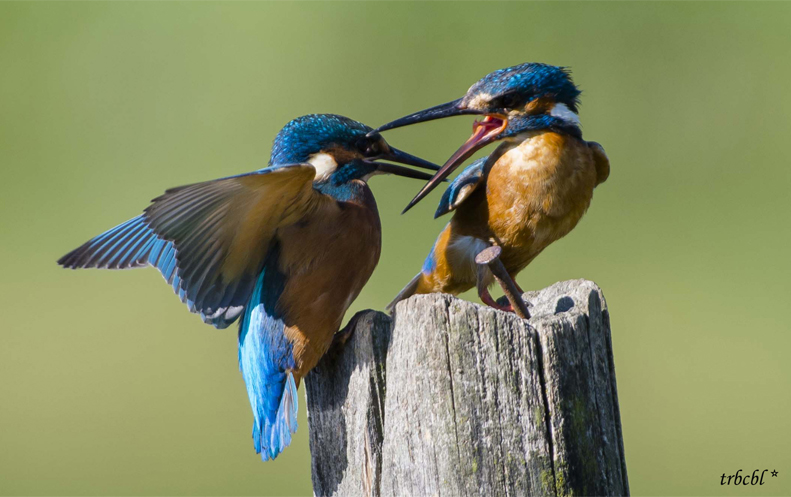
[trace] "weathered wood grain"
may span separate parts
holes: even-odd
[[[398,304],[394,318],[370,310],[358,314],[352,322],[354,333],[343,349],[330,354],[306,377],[314,490],[315,495],[383,496],[430,495],[629,495],[613,362],[608,310],[601,291],[592,281],[576,280],[558,283],[539,292],[525,294],[532,316],[530,320],[444,295],[418,295]]]
[[[386,355],[390,337],[392,319],[383,313],[372,311],[364,311],[355,315],[348,325],[355,331],[340,351],[334,347],[305,379],[308,407],[309,436],[312,459],[312,478],[315,495],[355,495],[378,496],[381,473],[381,449],[383,441],[383,423]]]

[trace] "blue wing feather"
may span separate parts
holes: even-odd
[[[251,227],[239,225],[243,209],[261,205],[260,198],[265,195],[304,194],[315,173],[313,166],[302,164],[286,164],[263,169],[258,171],[172,189],[156,199],[144,213],[94,238],[60,259],[58,263],[68,268],[91,268],[124,269],[151,265],[157,267],[179,297],[192,312],[199,313],[204,321],[218,328],[226,328],[239,317],[249,299],[262,263],[261,256],[266,253],[271,231],[261,231],[262,223]],[[243,247],[248,253],[229,253],[240,230],[253,228],[255,244]],[[240,261],[241,270],[229,276],[224,271],[224,263],[230,260]],[[272,220],[280,219],[280,213],[275,210]],[[280,172],[276,177],[270,176],[274,172]]]
[[[484,176],[484,167],[487,157],[483,157],[470,165],[461,172],[450,184],[443,194],[434,217],[437,218],[453,210],[466,199],[473,190],[475,190],[482,181]]]
[[[180,288],[197,309],[211,318],[225,315],[225,320],[239,313],[250,297],[274,231],[282,220],[308,206],[314,191],[310,186],[315,175],[313,166],[306,164],[286,164],[240,175],[174,188],[154,200],[144,213],[144,218],[154,232],[162,238],[173,242],[177,250],[176,259],[180,280]],[[251,208],[256,213],[255,217],[246,215]],[[280,198],[288,198],[288,202],[280,202]]]
[[[149,265],[156,267],[171,286],[182,302],[186,303],[192,312],[198,312],[193,301],[189,300],[181,286],[181,280],[177,266],[176,251],[174,244],[158,237],[147,224],[145,218],[141,215],[119,225],[96,237],[60,259],[58,263],[67,268],[90,268],[123,269],[142,267]],[[203,321],[218,328],[226,328],[236,320],[241,311],[241,307],[224,309],[225,312],[214,315],[206,315],[200,312]]]
[[[293,375],[288,371],[295,368],[291,344],[285,336],[285,323],[277,307],[277,301],[283,290],[286,278],[277,268],[279,247],[275,245],[268,255],[266,264],[257,281],[249,303],[240,322],[239,339],[239,361],[254,416],[253,437],[256,452],[261,454],[263,460],[274,459],[291,441],[291,434],[297,430],[297,407],[296,386]]]

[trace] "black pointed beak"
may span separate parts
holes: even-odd
[[[371,165],[375,166],[375,170],[379,173],[384,174],[391,174],[404,177],[425,180],[430,180],[434,177],[431,174],[401,166],[393,164],[374,162]]]
[[[483,112],[475,109],[470,109],[463,105],[461,98],[456,100],[429,108],[382,125],[371,133],[383,131],[414,124],[449,117],[468,114],[483,114]]]
[[[389,152],[377,157],[377,159],[381,159],[430,170],[435,171],[439,170],[440,166],[416,156],[409,154],[391,146]]]
[[[468,158],[481,148],[498,139],[498,136],[504,131],[508,124],[507,119],[488,116],[482,121],[476,121],[473,126],[473,134],[445,163],[409,203],[402,212],[402,214],[406,212],[427,195],[449,176],[452,172]]]
[[[439,170],[440,166],[413,155],[407,153],[393,147],[389,147],[389,151],[375,158],[378,160],[386,160],[412,166],[435,171]],[[426,180],[430,180],[433,176],[430,174],[393,164],[370,161],[369,164],[373,166],[378,173],[387,174],[392,174],[404,177]]]

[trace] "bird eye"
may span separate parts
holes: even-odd
[[[507,109],[514,109],[519,107],[521,103],[520,97],[515,93],[510,93],[512,94],[507,94],[500,97],[497,102],[499,107]]]
[[[378,156],[382,154],[384,150],[382,145],[378,139],[373,141],[362,139],[358,144],[358,148],[363,152],[366,157],[374,157]]]

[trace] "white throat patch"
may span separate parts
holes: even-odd
[[[559,118],[568,123],[579,127],[580,121],[578,115],[575,113],[564,104],[562,103],[558,103],[551,109],[550,115]]]
[[[309,157],[308,161],[316,170],[314,181],[322,181],[328,179],[331,174],[336,170],[338,165],[332,156],[326,153],[316,153]]]

